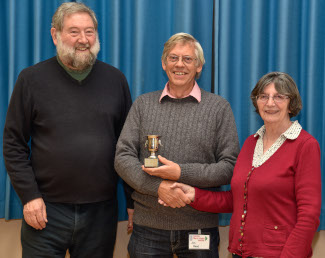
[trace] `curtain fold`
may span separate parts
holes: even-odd
[[[98,58],[120,69],[127,77],[133,99],[146,92],[162,89],[168,79],[161,67],[161,56],[164,42],[173,34],[179,32],[188,32],[199,40],[205,53],[206,61],[201,78],[197,81],[202,88],[220,95],[229,101],[234,113],[241,145],[248,136],[256,132],[263,122],[254,111],[249,94],[260,77],[268,72],[277,70],[289,73],[296,81],[303,100],[303,109],[297,118],[305,130],[311,133],[320,142],[321,150],[325,148],[324,130],[325,126],[324,102],[325,98],[324,82],[325,44],[325,15],[325,0],[244,0],[106,0],[80,0],[95,11],[98,19],[101,48]],[[19,72],[24,68],[51,57],[56,54],[50,33],[52,15],[63,0],[5,0],[0,2],[1,30],[0,51],[0,142],[2,146],[2,133],[9,99]],[[0,154],[0,216],[8,219],[22,217],[21,204],[11,185],[5,170],[1,147]],[[120,204],[119,219],[126,220],[125,203],[121,182],[119,182],[118,193]],[[323,204],[320,229],[325,229],[325,204]],[[222,215],[220,219],[222,224],[228,224],[230,215]],[[322,151],[322,180],[324,185],[324,152]],[[322,195],[325,200],[324,189]]]
[[[99,34],[101,42],[101,50],[99,53],[99,59],[108,62],[122,70],[128,79],[133,99],[146,92],[161,89],[168,79],[161,68],[161,57],[164,42],[173,34],[179,32],[185,32],[190,33],[199,40],[203,48],[207,58],[207,62],[199,82],[202,87],[209,91],[211,90],[211,84],[212,38],[213,0],[207,0],[203,1],[197,0],[157,0],[153,1],[147,0],[120,0],[100,1],[87,0],[80,1],[91,7],[95,12],[99,20]],[[201,33],[204,31],[209,33]]]

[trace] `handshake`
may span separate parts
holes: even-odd
[[[188,204],[189,204],[194,201],[195,197],[195,188],[191,186],[181,183],[174,182],[173,184],[168,187],[172,190],[180,192],[180,191],[184,194],[181,194],[181,197],[178,203],[180,205],[170,205],[159,197],[158,198],[158,203],[166,207],[178,208],[186,206]]]

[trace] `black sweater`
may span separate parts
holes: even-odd
[[[117,175],[114,169],[114,163],[115,147],[131,103],[130,93],[126,79],[119,70],[109,65],[97,60],[88,76],[81,82],[75,80],[60,66],[55,57],[25,69],[20,73],[10,100],[4,131],[3,142],[3,150],[6,168],[14,188],[23,203],[42,196],[46,201],[68,203],[87,203],[108,200],[116,198],[116,189]]]

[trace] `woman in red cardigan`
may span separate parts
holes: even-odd
[[[228,250],[233,253],[233,257],[278,257],[285,258],[289,257],[302,258],[313,256],[311,246],[314,234],[318,227],[321,205],[321,193],[320,150],[319,145],[315,138],[305,131],[297,121],[293,122],[289,119],[298,114],[302,107],[301,100],[297,87],[293,79],[287,74],[279,72],[272,72],[263,76],[256,85],[251,94],[251,98],[256,111],[264,121],[264,125],[253,135],[247,138],[238,157],[231,183],[231,190],[224,192],[213,192],[196,188],[179,183],[174,183],[173,188],[180,187],[192,201],[191,206],[198,210],[219,213],[233,213],[230,224]],[[164,204],[160,199],[160,204]]]

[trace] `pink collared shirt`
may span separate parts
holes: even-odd
[[[201,100],[201,91],[196,81],[195,82],[194,86],[191,92],[186,96],[183,98],[189,97],[187,96],[191,96],[194,97],[199,103]],[[171,98],[177,98],[171,94],[169,90],[169,82],[167,82],[165,86],[163,91],[159,100],[160,103],[162,99],[162,98],[166,96],[167,95]]]

